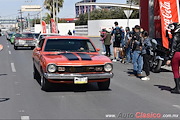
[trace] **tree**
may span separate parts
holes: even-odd
[[[51,17],[52,16],[48,13],[45,13],[46,16],[43,18],[46,23],[49,24]]]
[[[90,13],[90,20],[94,20],[105,19],[126,19],[126,17],[123,10],[125,9],[119,8],[118,7],[114,9],[97,9],[91,12]],[[76,21],[76,25],[87,25],[88,18],[88,14],[87,13],[85,14],[80,14],[79,18],[80,19]],[[135,19],[139,18],[139,12],[138,10],[134,10],[130,18],[131,19]]]
[[[53,0],[45,0],[44,3],[45,8],[50,11],[50,15],[52,19],[53,17],[53,7],[55,7],[56,10],[56,2],[59,2],[57,4],[58,8],[58,12],[60,12],[60,8],[64,7],[63,6],[64,0],[54,0],[54,5],[53,4]],[[55,10],[55,16],[57,14]]]

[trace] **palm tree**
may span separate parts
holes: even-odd
[[[51,17],[51,15],[49,13],[45,13],[44,21],[48,24],[49,24]]]
[[[53,7],[55,7],[56,10],[56,6],[58,6],[58,12],[60,12],[60,8],[64,7],[63,6],[64,0],[54,0],[54,5],[53,4],[53,0],[45,0],[44,3],[45,8],[50,11],[51,18],[53,18]],[[57,14],[56,11],[55,9],[55,15]],[[57,2],[57,3],[56,4],[56,2]]]

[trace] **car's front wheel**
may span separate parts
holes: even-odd
[[[14,46],[14,49],[17,50],[19,48],[16,46]]]
[[[48,80],[42,75],[41,76],[41,82],[40,80],[41,84],[41,89],[45,91],[48,91],[50,88],[50,84]]]
[[[34,64],[33,63],[33,68],[34,70],[33,75],[34,79],[39,80],[41,77],[39,73]]]
[[[98,86],[100,90],[108,90],[110,85],[110,79],[107,80],[109,81],[102,82],[98,82]]]

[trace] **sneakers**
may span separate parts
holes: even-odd
[[[105,52],[100,53],[104,55],[107,53]]]
[[[141,78],[142,81],[146,81],[150,80],[150,78],[146,76],[146,77]]]
[[[113,59],[112,62],[117,62],[117,60],[115,59]]]

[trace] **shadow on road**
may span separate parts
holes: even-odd
[[[0,98],[0,102],[4,102],[10,100],[10,98]]]
[[[105,90],[99,90],[97,83],[91,83],[79,85],[69,84],[60,84],[56,83],[58,84],[51,83],[50,87],[51,86],[49,90],[45,92],[84,92],[99,91],[111,91],[111,89]],[[40,80],[36,80],[39,84],[40,86]]]
[[[167,86],[159,85],[153,85],[161,89],[162,90],[163,90],[171,92],[171,87]]]
[[[168,69],[161,68],[161,70],[159,71],[164,72],[173,72],[170,70],[166,70]]]
[[[8,74],[6,74],[0,74],[0,76],[4,76]]]

